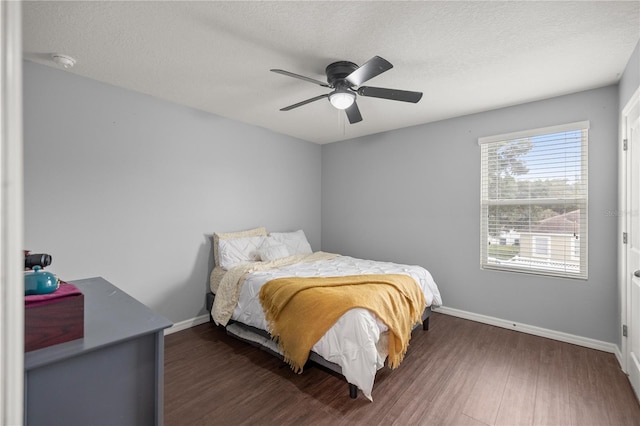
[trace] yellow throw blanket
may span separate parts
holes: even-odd
[[[344,313],[353,308],[365,308],[374,313],[389,329],[389,367],[393,369],[399,366],[407,350],[413,325],[419,321],[426,304],[423,292],[411,276],[400,274],[374,274],[337,277],[313,277],[309,278],[295,277],[274,279],[268,282],[260,289],[260,300],[273,337],[277,340],[287,362],[296,373],[301,372],[313,346]]]

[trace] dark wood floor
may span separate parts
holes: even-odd
[[[640,407],[626,378],[612,354],[434,313],[429,331],[415,330],[408,353],[400,367],[394,371],[384,368],[378,372],[373,392],[374,403],[361,396],[354,400],[349,398],[347,384],[343,379],[318,367],[307,368],[298,376],[274,356],[226,335],[223,329],[205,324],[167,336],[165,342],[165,425],[308,424],[345,425],[349,424],[384,425],[598,425],[640,425]]]

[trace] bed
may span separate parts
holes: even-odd
[[[336,322],[326,315],[331,324],[310,347],[310,352],[304,351],[309,360],[344,376],[349,385],[349,395],[356,399],[358,388],[370,401],[376,372],[387,363],[395,367],[402,361],[412,328],[421,325],[427,330],[430,308],[441,304],[440,293],[429,271],[419,266],[374,261],[321,252],[312,252],[303,230],[268,234],[264,227],[236,233],[214,234],[214,267],[210,279],[211,292],[207,296],[207,305],[213,322],[224,327],[230,335],[258,346],[285,359],[296,372],[301,372],[305,358],[298,365],[285,344],[286,340],[271,315],[266,315],[262,305],[271,306],[267,291],[275,284],[283,284],[274,294],[280,295],[283,288],[296,288],[303,283],[330,283],[319,291],[328,298],[336,285],[342,292],[345,281],[354,280],[363,286],[349,286],[359,296],[366,290],[377,292],[380,286],[374,288],[370,283],[374,278],[395,286],[404,285],[401,290],[393,289],[389,293],[406,295],[412,292],[413,297],[400,297],[407,300],[407,312],[411,311],[409,334],[403,341],[404,332],[397,332],[403,327],[396,325],[396,316],[406,323],[408,313],[395,302],[393,312],[386,311],[376,302],[366,309],[359,307],[350,308],[342,314],[338,303],[328,305],[336,308]],[[296,326],[310,315],[298,313],[289,313],[297,316]],[[301,312],[312,312],[316,307],[306,305]],[[280,340],[276,343],[270,334],[275,329]],[[312,318],[325,318],[325,315],[316,315]],[[386,285],[381,287],[387,289],[394,286]],[[378,296],[365,299],[375,300]]]

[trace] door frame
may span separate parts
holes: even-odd
[[[23,165],[22,76],[22,27],[21,2],[0,0],[0,91],[2,95],[0,99],[0,292],[2,296],[0,300],[0,424],[23,425],[24,358],[24,290],[22,286],[24,271],[23,234]]]
[[[620,324],[619,333],[621,345],[620,346],[619,362],[623,371],[628,375],[628,359],[629,355],[628,351],[627,338],[622,335],[622,326],[630,324],[630,300],[629,296],[630,286],[630,274],[627,263],[627,245],[623,243],[623,233],[628,232],[630,224],[629,195],[627,182],[629,170],[629,163],[630,159],[623,147],[624,141],[628,139],[628,117],[635,108],[640,108],[640,87],[638,87],[625,106],[622,110],[620,118],[619,139],[619,191],[618,189],[619,200],[618,223],[620,232],[618,236],[620,244],[618,253],[619,257],[619,274],[618,278],[619,282],[620,304]]]

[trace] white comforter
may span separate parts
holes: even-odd
[[[260,288],[268,281],[277,278],[294,276],[305,277],[340,276],[366,274],[400,273],[412,276],[420,286],[424,293],[427,306],[438,306],[442,304],[439,291],[430,273],[422,267],[358,259],[346,256],[338,256],[331,259],[297,263],[273,269],[253,272],[246,275],[240,289],[238,301],[232,315],[232,319],[268,331],[268,326],[259,299]],[[312,350],[327,360],[341,366],[343,374],[348,382],[357,386],[369,400],[373,400],[371,396],[376,371],[383,366],[387,355],[386,335],[387,327],[376,318],[370,311],[363,309],[353,309],[344,314],[315,345]]]

